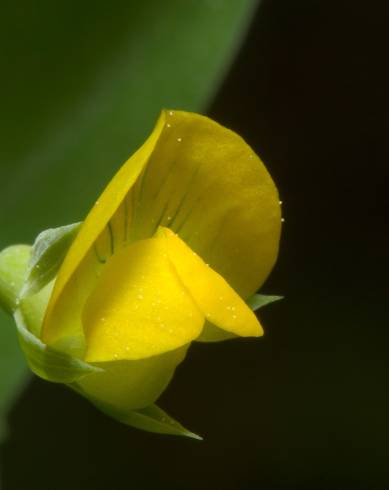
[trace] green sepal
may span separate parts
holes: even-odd
[[[55,277],[69,248],[73,241],[80,227],[81,223],[76,223],[60,227],[49,229],[42,232],[38,235],[32,247],[30,260],[28,267],[25,281],[21,293],[21,297],[26,297],[37,293]]]
[[[26,269],[29,259],[30,259],[31,247],[27,245],[14,245],[6,248],[0,252],[0,307],[4,309],[7,313],[12,314],[17,307],[19,294],[26,274]]]
[[[255,294],[249,298],[246,302],[250,308],[254,311],[256,311],[261,308],[269,304],[280,300],[283,299],[283,296],[269,295]]]
[[[188,430],[155,404],[149,406],[141,409],[125,411],[121,411],[109,405],[96,400],[88,396],[78,387],[70,385],[70,387],[80,394],[86,397],[91,402],[101,411],[112,418],[123,424],[142,430],[155,433],[173,435],[187,437],[198,440],[203,440],[202,437]]]
[[[18,308],[13,315],[16,323],[20,344],[30,368],[38,376],[48,381],[59,383],[72,383],[90,374],[103,371],[101,368],[91,365],[80,360],[58,351],[46,345],[38,338],[26,328],[22,311]]]

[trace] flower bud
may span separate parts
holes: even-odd
[[[264,332],[249,303],[261,306],[278,298],[253,296],[268,275],[277,257],[281,220],[279,200],[274,183],[260,160],[239,136],[205,117],[185,112],[164,111],[147,141],[119,170],[82,223],[45,231],[39,235],[31,251],[27,248],[11,248],[0,255],[0,296],[6,309],[14,313],[22,348],[33,371],[44,379],[64,383],[90,400],[103,411],[125,423],[151,431],[193,436],[154,404],[169,382],[193,341],[217,341],[237,336],[258,337]],[[9,271],[19,278],[11,287]],[[12,261],[10,249],[21,259]],[[1,263],[9,263],[8,275]]]

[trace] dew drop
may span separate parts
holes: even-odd
[[[171,128],[171,124],[167,123],[166,127],[169,128]]]
[[[169,114],[171,116],[173,116],[174,112],[175,111],[169,111],[168,115]]]
[[[285,219],[283,218],[281,218],[281,222],[284,223],[285,221]]]
[[[178,137],[177,140],[177,142],[180,142],[178,143],[182,142],[182,138],[180,137]]]
[[[283,203],[283,201],[281,199],[279,202],[279,205],[282,205]]]

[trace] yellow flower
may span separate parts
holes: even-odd
[[[60,267],[52,290],[50,285],[46,287],[44,310],[38,320],[27,327],[50,352],[58,352],[98,369],[72,381],[70,385],[101,407],[110,407],[123,414],[150,407],[165,388],[192,341],[216,341],[236,336],[257,337],[263,334],[261,325],[246,302],[264,282],[277,257],[281,220],[277,190],[265,167],[249,146],[235,133],[200,115],[175,111],[163,111],[151,135],[141,148],[123,165],[99,198],[78,231]]]

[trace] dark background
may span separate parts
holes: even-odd
[[[104,489],[108,488],[161,489],[389,489],[388,299],[389,237],[384,213],[388,175],[388,81],[389,14],[385,2],[361,1],[270,0],[262,2],[247,39],[223,86],[209,110],[209,115],[243,135],[263,158],[278,185],[284,204],[285,223],[279,261],[263,291],[287,296],[283,302],[269,306],[261,315],[267,333],[262,340],[241,340],[214,345],[195,345],[161,400],[161,406],[193,430],[205,436],[204,442],[147,434],[120,425],[96,411],[89,403],[63,388],[34,379],[11,414],[11,437],[3,448],[3,489]]]

